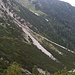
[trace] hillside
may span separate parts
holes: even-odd
[[[1,0],[0,5],[0,72],[3,72],[8,66],[14,62],[19,62],[17,63],[21,64],[22,68],[25,69],[29,70],[31,72],[34,65],[37,65],[37,67],[45,71],[46,70],[47,70],[51,73],[55,73],[55,72],[64,68],[65,67],[66,67],[68,71],[74,69],[75,67],[75,53],[74,48],[75,50],[74,43],[74,37],[72,36],[75,36],[74,33],[72,33],[74,30],[74,26],[72,22],[72,26],[68,24],[70,28],[71,29],[68,29],[68,27],[60,21],[62,23],[59,23],[59,21],[56,21],[60,18],[56,19],[56,16],[53,17],[52,15],[50,16],[49,17],[50,13],[45,12],[45,9],[41,9],[38,11],[41,11],[46,14],[38,16],[34,13],[20,4],[13,0],[7,0],[9,1],[3,0]],[[63,35],[59,35],[62,34],[61,33],[67,35],[64,37]],[[74,7],[73,7],[68,4],[68,6],[69,6],[74,9]],[[59,2],[59,6],[60,5],[60,3],[66,4],[62,2]],[[61,27],[60,33],[60,34],[58,33],[58,32]],[[42,2],[41,0],[38,1],[42,4]],[[62,16],[61,20],[64,19]],[[67,20],[71,23],[68,18]],[[34,4],[37,4],[34,2],[33,0]],[[67,30],[70,30],[70,32],[68,31]],[[72,39],[73,41],[69,40]],[[53,19],[54,17],[55,19],[55,20]],[[59,29],[57,28],[58,26],[59,28]],[[43,4],[42,7],[44,6]],[[62,31],[64,30],[65,32]],[[65,33],[68,32],[67,34]],[[71,32],[71,37],[70,35]],[[55,10],[54,8],[53,10]],[[73,13],[72,15],[74,15]],[[44,2],[45,0],[43,1]],[[47,11],[47,8],[46,9]],[[65,30],[66,29],[66,32]]]
[[[43,18],[43,20],[42,20],[35,22],[37,21],[33,18],[32,20],[33,15],[30,15],[31,18],[28,18],[28,21],[34,26],[31,28],[35,30],[35,28],[37,32],[38,31],[44,35],[44,36],[53,41],[66,47],[67,47],[67,43],[68,44],[68,48],[72,50],[74,50],[75,48],[74,49],[75,40],[74,42],[75,34],[75,25],[74,27],[75,21],[75,13],[74,15],[75,11],[75,7],[73,7],[69,4],[58,0],[33,0],[35,1],[30,0],[31,4],[35,6],[35,9],[37,11],[41,11],[46,14],[40,16],[44,17]],[[21,3],[23,2],[19,0],[18,2]],[[32,10],[34,14],[35,13],[36,14],[34,11],[34,10]],[[43,22],[44,24],[45,25],[41,24],[39,23],[42,23]],[[25,11],[21,11],[24,13],[25,13]],[[25,16],[28,17],[28,16],[29,15]],[[24,1],[23,4],[25,3]],[[32,22],[34,21],[35,23]],[[42,22],[39,22],[41,21],[42,21]]]

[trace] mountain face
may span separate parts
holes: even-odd
[[[46,69],[51,73],[53,73],[65,67],[69,70],[71,70],[75,68],[75,40],[74,42],[75,36],[75,25],[74,27],[75,21],[75,10],[74,10],[75,8],[70,5],[70,4],[56,0],[22,0],[24,1],[18,0],[0,0],[0,72],[1,72],[8,67],[11,63],[16,62],[17,62],[21,65],[23,69],[26,69],[32,72],[32,67],[35,65],[37,65],[37,69],[42,69],[44,72]]]
[[[36,25],[32,23],[32,25],[33,25],[35,26],[31,28],[37,29],[41,32],[39,33],[43,33],[44,36],[51,40],[64,46],[67,47],[67,42],[68,44],[69,49],[70,49],[74,50],[74,46],[75,42],[74,40],[75,32],[74,34],[75,30],[75,25],[74,27],[75,21],[75,17],[74,12],[75,14],[75,8],[70,5],[70,4],[57,0],[30,0],[30,3],[29,0],[25,2],[29,3],[27,4],[29,5],[25,5],[24,2],[26,0],[23,0],[23,4],[22,1],[19,0],[18,2],[20,3],[25,7],[36,14],[36,15],[40,15],[43,16],[44,19],[48,21],[48,25],[47,26],[44,22],[45,25],[41,26],[39,29],[40,24],[41,25],[40,23],[38,27],[38,23],[36,27]],[[41,15],[40,11],[43,12]],[[30,21],[31,23],[31,20]]]

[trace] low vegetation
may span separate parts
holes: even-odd
[[[47,1],[43,0],[45,1],[37,0],[32,1],[35,3],[29,8],[34,8],[32,7],[34,4],[35,8],[36,9],[37,9],[41,11],[46,14],[46,15],[47,16],[43,15],[43,18],[35,16],[34,14],[30,12],[26,9],[24,7],[20,7],[20,11],[21,10],[19,14],[29,22],[33,25],[32,28],[35,32],[36,31],[49,39],[66,47],[67,47],[72,50],[75,50],[75,40],[74,42],[75,36],[75,24],[74,26],[75,22],[75,17],[74,12],[75,14],[75,8],[74,8],[68,4],[63,2],[61,2],[57,0],[58,1],[52,0],[50,1],[48,0]],[[46,20],[46,18],[50,21],[46,22],[45,18]],[[21,0],[20,4],[22,2]],[[67,8],[68,7],[70,8]],[[25,14],[22,14],[23,13]]]
[[[12,68],[15,69],[13,68],[16,67],[14,68],[20,68],[19,64],[18,66],[17,64],[12,64],[10,67],[10,64],[15,61],[15,62],[19,62],[17,63],[22,65],[21,66],[22,67],[30,71],[33,75],[40,74],[37,72],[36,74],[33,68],[33,72],[32,69],[35,64],[36,66],[44,70],[47,69],[51,74],[55,73],[55,74],[53,75],[62,75],[69,74],[67,75],[71,74],[71,73],[59,71],[60,70],[66,66],[68,70],[73,69],[75,68],[75,54],[73,54],[55,45],[54,45],[57,49],[57,50],[61,51],[64,55],[63,56],[58,54],[47,46],[45,42],[46,41],[41,41],[43,42],[42,45],[43,46],[51,53],[61,62],[59,63],[58,63],[55,61],[54,61],[47,56],[43,53],[35,46],[31,43],[32,44],[27,43],[27,42],[24,38],[22,34],[23,34],[23,32],[21,28],[13,22],[13,19],[4,12],[4,14],[2,13],[3,14],[3,18],[0,18],[0,73],[6,74],[8,75],[13,74],[17,75],[15,71],[11,70]],[[31,26],[30,27],[32,30],[48,38],[53,41],[58,43],[68,48],[68,47],[73,50],[75,49],[74,45],[74,37],[75,37],[72,30],[75,30],[71,28],[71,29],[71,33],[69,34],[68,30],[70,30],[68,27],[69,26],[63,26],[63,24],[59,23],[56,21],[52,20],[52,18],[49,18],[49,22],[46,21],[45,18],[43,18],[39,16],[37,16],[31,12],[27,9],[20,5],[20,4],[13,2],[13,3],[17,4],[18,8],[21,11],[16,11],[11,5],[11,9],[13,9],[16,14],[22,18],[26,20],[26,22],[30,23]],[[67,39],[66,37],[63,33],[66,33],[67,32]],[[19,71],[19,74],[22,74],[20,70],[21,69],[16,70]],[[61,36],[57,33],[62,32]],[[70,36],[70,35],[72,32],[72,36]],[[65,39],[65,43],[63,40]],[[73,42],[69,42],[72,40]],[[64,39],[63,34],[65,37]],[[14,66],[14,67],[13,67],[13,65],[16,65]],[[54,72],[58,72],[56,73]]]
[[[46,69],[45,74],[41,73],[38,72],[37,67],[38,66],[34,66],[32,69],[32,73],[30,74],[28,74],[24,72],[22,72],[21,67],[18,63],[15,62],[9,66],[5,71],[4,69],[4,72],[0,74],[1,75],[75,75],[75,72],[68,72],[66,68],[65,68],[60,71],[53,73],[55,74],[50,74]]]
[[[19,0],[14,0],[16,1],[26,8],[34,12],[35,13],[39,14],[40,15],[45,15],[45,13],[44,13],[40,10],[36,10],[35,5],[32,4],[34,0],[22,0],[22,2]]]

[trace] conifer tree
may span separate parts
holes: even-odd
[[[7,75],[22,75],[20,67],[20,65],[16,63],[13,63],[12,65],[7,68]]]
[[[32,74],[34,75],[38,75],[38,73],[37,66],[35,64],[32,70]]]

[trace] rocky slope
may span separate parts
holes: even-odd
[[[39,31],[39,33],[41,33],[46,37],[51,40],[64,46],[69,48],[69,49],[73,50],[75,49],[74,47],[75,41],[74,43],[75,33],[75,24],[74,26],[75,22],[75,13],[74,15],[75,11],[75,7],[73,7],[68,3],[63,2],[59,0],[42,0],[44,1],[40,0],[29,0],[25,1],[28,2],[28,6],[29,8],[26,8],[36,14],[38,16],[42,15],[41,16],[45,19],[43,20],[41,18],[41,22],[38,20],[37,23],[35,19],[32,19],[32,15],[33,16],[31,13],[30,18],[28,18],[29,22],[34,26],[30,28],[34,29],[35,31]],[[22,2],[22,1],[19,0],[18,2],[22,5],[25,7],[27,7],[24,5],[26,5],[24,0],[23,1],[23,5]],[[42,14],[38,13],[40,11],[44,13],[45,14]],[[34,8],[31,6],[34,6],[35,10],[31,9],[32,8]],[[24,10],[23,13],[25,13]],[[37,11],[38,11],[37,14],[36,11]],[[28,16],[29,15],[25,16],[28,17]],[[44,21],[46,20],[47,22]],[[34,21],[35,23],[32,22]],[[44,23],[43,25],[42,22]]]
[[[30,71],[31,72],[32,67],[35,65],[37,65],[38,69],[45,70],[47,69],[49,72],[53,73],[60,69],[65,68],[63,67],[67,67],[68,70],[74,69],[75,67],[75,59],[74,61],[75,55],[75,51],[71,50],[56,43],[46,37],[45,36],[43,32],[42,33],[43,28],[49,29],[47,28],[51,25],[48,22],[48,20],[36,15],[32,12],[22,6],[13,0],[1,0],[0,3],[0,53],[1,51],[0,56],[0,62],[1,70],[0,72],[7,68],[7,66],[11,64],[11,63],[16,61],[17,62],[22,65],[23,70],[26,69]]]

